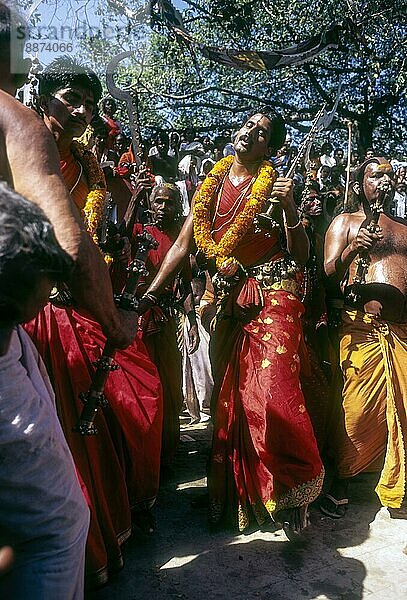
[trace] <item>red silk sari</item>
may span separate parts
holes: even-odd
[[[213,367],[215,384],[213,398],[214,434],[208,476],[211,521],[245,529],[253,518],[260,524],[280,509],[307,505],[319,495],[322,485],[324,471],[300,385],[300,346],[302,342],[301,317],[304,311],[303,305],[295,296],[283,290],[261,290],[256,280],[249,278],[244,280],[233,289],[221,311],[211,343],[211,360]],[[233,254],[245,267],[282,256],[277,238],[258,234],[251,230],[244,237]],[[220,237],[227,228],[234,202],[247,183],[243,183],[236,189],[226,177],[218,211],[222,216],[214,215],[215,242]]]
[[[120,546],[131,534],[131,508],[143,509],[152,505],[158,492],[160,460],[162,417],[162,393],[157,371],[141,340],[137,339],[125,350],[117,351],[115,359],[121,368],[108,376],[105,392],[110,407],[98,411],[95,423],[99,432],[97,436],[82,436],[71,431],[78,422],[83,405],[79,398],[80,392],[88,391],[94,369],[93,362],[99,358],[106,340],[98,323],[82,312],[73,308],[61,308],[49,303],[36,318],[25,326],[44,360],[55,391],[58,414],[79,475],[86,489],[85,493],[91,510],[91,520],[87,544],[86,573],[89,584],[101,584],[106,582],[111,572],[124,566]],[[79,209],[83,208],[88,189],[84,180],[78,180],[80,169],[75,160],[66,156],[60,165],[66,183]]]
[[[167,466],[171,464],[178,446],[180,433],[179,415],[183,404],[182,387],[182,360],[177,341],[177,325],[175,317],[167,316],[158,306],[154,306],[141,317],[141,325],[140,336],[149,352],[149,356],[156,366],[159,374],[163,389],[163,420],[162,443],[162,464]],[[176,235],[170,235],[153,226],[144,227],[159,243],[158,248],[149,250],[147,266],[149,273],[148,281],[152,281],[159,269],[167,253],[176,238]],[[140,225],[136,225],[135,233],[141,230]],[[168,294],[172,296],[172,286],[169,286]]]

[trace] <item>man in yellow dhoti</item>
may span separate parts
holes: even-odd
[[[358,172],[355,190],[360,199],[360,209],[353,214],[344,213],[335,218],[326,234],[325,249],[325,271],[330,276],[336,276],[344,285],[345,299],[340,340],[340,359],[344,380],[342,414],[335,439],[335,457],[337,473],[329,492],[321,502],[321,510],[333,517],[343,517],[348,502],[347,491],[350,478],[364,471],[381,471],[376,490],[382,505],[398,509],[404,500],[406,476],[407,405],[407,227],[404,221],[390,216],[389,207],[394,195],[394,174],[391,166],[384,158],[372,158],[364,162]]]

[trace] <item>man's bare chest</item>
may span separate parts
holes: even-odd
[[[369,253],[370,257],[373,262],[381,260],[395,255],[399,255],[407,257],[407,226],[399,222],[392,219],[386,215],[380,215],[379,221],[377,226],[382,236],[374,245]],[[369,223],[366,223],[366,219],[359,219],[353,223],[349,242],[356,236],[361,226],[369,228]]]
[[[381,228],[382,238],[376,242],[372,249],[371,254],[372,260],[379,260],[390,257],[393,255],[405,256],[407,261],[407,226],[391,219],[385,215],[382,215],[379,220],[379,227]]]

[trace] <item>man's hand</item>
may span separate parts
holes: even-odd
[[[117,251],[109,253],[112,258],[116,261],[126,266],[129,264],[131,257],[131,245],[129,239],[126,237],[121,237],[120,234],[116,234],[114,241],[117,243],[122,242],[122,248]]]
[[[133,191],[133,195],[137,197],[144,192],[150,193],[152,189],[152,182],[151,178],[148,174],[146,166],[142,164],[137,175],[132,181]]]
[[[283,177],[278,177],[275,182],[273,186],[271,196],[279,200],[283,209],[284,210],[288,209],[295,208],[293,193],[293,180],[289,178]]]
[[[358,254],[363,251],[370,250],[375,244],[379,240],[383,239],[382,229],[379,227],[376,228],[376,232],[374,233],[369,232],[367,228],[361,227],[358,232],[356,236],[350,244],[351,251]]]
[[[188,333],[189,344],[187,349],[188,353],[188,354],[192,354],[198,349],[200,341],[199,333],[198,332],[198,328],[196,324],[190,326]]]
[[[133,341],[137,332],[138,322],[138,313],[134,311],[127,311],[118,309],[119,325],[109,336],[109,341],[116,347],[120,349],[126,349]]]

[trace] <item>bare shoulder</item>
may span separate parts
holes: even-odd
[[[343,234],[343,233],[348,231],[352,220],[352,214],[348,213],[341,213],[334,218],[330,224],[328,230],[329,235],[335,236],[339,234]]]
[[[5,137],[9,137],[11,142],[16,137],[24,136],[24,139],[32,141],[31,136],[47,139],[51,136],[39,115],[5,92],[0,89],[0,127]]]
[[[407,220],[400,217],[394,216],[393,216],[386,214],[387,219],[396,227],[402,229],[404,229],[406,226],[407,228]]]
[[[355,225],[359,226],[361,222],[365,219],[365,215],[362,211],[358,211],[354,213],[342,213],[335,217],[329,226],[329,230],[331,234],[342,234],[352,229]]]
[[[33,192],[29,189],[45,184],[43,177],[51,175],[60,177],[59,157],[54,138],[40,117],[31,109],[23,105],[17,100],[4,92],[0,91],[0,130],[5,148],[8,166],[14,186],[22,195],[26,195],[31,199]]]

